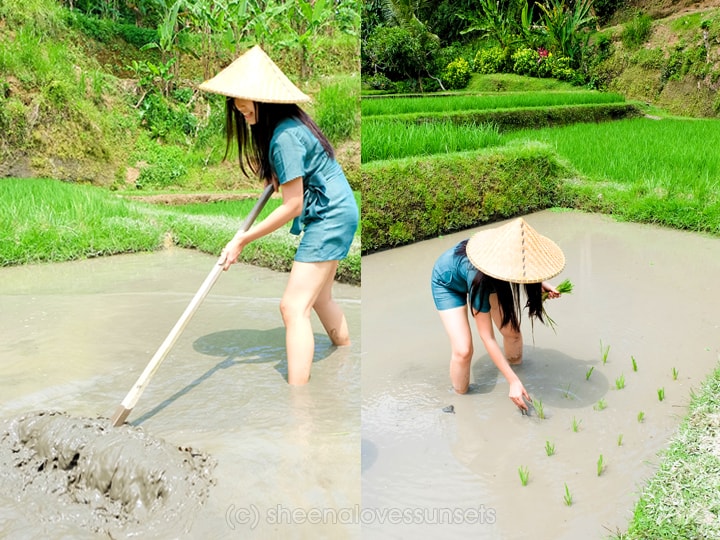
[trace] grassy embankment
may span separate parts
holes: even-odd
[[[196,87],[203,78],[202,64],[193,54],[181,54],[180,69],[167,88],[159,77],[151,78],[131,66],[148,62],[158,65],[162,59],[158,49],[145,50],[143,46],[158,39],[156,29],[87,16],[68,9],[56,0],[0,0],[0,176],[23,176],[25,180],[2,180],[1,235],[11,240],[0,245],[0,265],[19,264],[43,260],[52,261],[159,248],[168,237],[180,245],[216,253],[237,228],[252,203],[235,203],[202,211],[217,216],[192,216],[189,208],[159,208],[119,201],[107,191],[89,189],[74,183],[92,183],[127,195],[169,193],[246,193],[256,197],[259,181],[242,176],[232,153],[224,163],[224,98],[199,92]],[[265,48],[314,100],[308,110],[333,142],[349,180],[357,187],[359,177],[359,91],[357,38],[338,32],[327,31],[314,42],[309,59],[312,76],[299,82],[293,53],[276,55],[271,42]],[[281,233],[246,250],[245,261],[281,270],[289,268],[294,250],[294,237]],[[349,259],[341,264],[340,279],[359,284],[359,233]],[[238,53],[222,49],[215,59],[217,71]],[[68,181],[57,186],[31,179],[40,177]],[[199,44],[199,35],[184,34],[190,46]],[[218,215],[226,212],[237,220]]]
[[[158,206],[125,200],[99,187],[73,185],[45,179],[2,179],[0,186],[0,266],[45,262],[55,262],[130,252],[158,250],[168,241],[182,247],[191,248],[217,255],[239,227],[257,199],[179,206]],[[288,233],[289,225],[250,244],[241,254],[241,261],[281,271],[288,271],[298,242],[296,237]],[[349,257],[340,263],[337,280],[356,285],[360,283],[360,234],[358,230]],[[272,198],[257,219],[261,219],[280,203],[279,199]]]

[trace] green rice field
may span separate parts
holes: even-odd
[[[396,121],[373,121],[364,123],[362,134],[361,161],[364,163],[377,160],[396,159],[411,156],[427,155],[456,152],[486,148],[502,144],[502,138],[496,126],[491,124],[467,125],[458,125],[449,121],[434,123],[419,124]]]
[[[503,134],[505,142],[534,140],[548,143],[564,158],[572,163],[573,167],[592,181],[632,184],[660,195],[707,199],[709,203],[720,195],[720,152],[710,150],[720,148],[720,120],[651,119],[639,118],[599,124],[579,124],[539,130],[528,130]]]
[[[477,95],[472,95],[413,97],[394,97],[363,99],[361,105],[362,114],[363,118],[381,115],[390,115],[416,113],[444,113],[456,111],[466,111],[513,108],[564,106],[570,105],[589,104],[621,103],[625,101],[623,97],[618,94],[584,90],[585,91],[529,92],[497,93]]]
[[[131,252],[160,250],[167,242],[217,255],[240,226],[257,199],[179,206],[158,206],[124,199],[103,188],[71,184],[49,179],[0,179],[0,262],[0,266],[62,261]],[[289,225],[248,245],[240,258],[245,262],[282,271],[289,271],[299,238],[288,233]],[[360,283],[360,234],[358,230],[349,256],[339,264],[338,279],[355,285]],[[259,215],[260,220],[280,204],[280,199],[273,197]]]

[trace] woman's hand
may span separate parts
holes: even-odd
[[[242,235],[236,235],[231,241],[227,243],[221,254],[222,265],[224,272],[228,270],[232,264],[235,264],[243,249],[246,244]]]
[[[516,380],[510,384],[509,397],[518,408],[527,412],[528,408],[524,400],[526,400],[531,403],[531,399],[520,380]]]
[[[542,291],[547,294],[547,297],[552,298],[557,298],[561,296],[561,293],[556,290],[549,282],[542,282]]]

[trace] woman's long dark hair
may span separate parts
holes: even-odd
[[[287,118],[295,118],[307,126],[319,141],[329,158],[334,158],[334,151],[331,144],[311,117],[296,104],[283,104],[255,102],[255,110],[256,124],[252,125],[249,130],[244,117],[234,104],[234,98],[226,97],[226,151],[223,159],[227,158],[233,140],[237,138],[240,168],[246,176],[250,176],[247,170],[270,183],[274,174],[270,164],[269,147],[273,133],[279,122]]]
[[[473,316],[478,312],[472,307],[476,304],[482,288],[487,287],[492,287],[497,295],[498,303],[501,309],[502,317],[501,328],[509,324],[514,330],[519,331],[523,306],[520,302],[520,287],[518,283],[513,283],[488,276],[478,270],[472,282],[469,293],[471,309]],[[523,284],[527,300],[525,306],[531,319],[536,318],[543,323],[542,288],[541,283]],[[458,245],[455,254],[466,257],[467,239]]]

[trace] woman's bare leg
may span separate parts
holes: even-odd
[[[489,298],[491,309],[491,316],[496,326],[503,337],[503,344],[505,356],[509,364],[514,365],[518,365],[522,363],[523,351],[523,340],[521,332],[514,330],[509,324],[501,329],[502,317],[502,310],[498,302],[496,294],[491,294]]]
[[[467,314],[467,305],[462,307],[438,311],[445,329],[449,337],[451,345],[450,378],[455,391],[460,394],[465,394],[468,390],[470,378],[470,370],[473,351],[472,337]]]
[[[332,343],[336,346],[348,346],[351,344],[348,327],[343,311],[337,303],[332,299],[332,289],[337,269],[338,261],[329,261],[335,265],[333,271],[328,274],[325,282],[322,286],[313,307],[316,312]]]
[[[329,276],[334,276],[337,265],[336,261],[306,263],[294,261],[287,286],[280,303],[280,309],[286,329],[286,347],[288,363],[288,383],[292,385],[302,385],[308,383],[314,351],[314,338],[310,319],[311,311]]]

